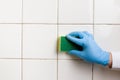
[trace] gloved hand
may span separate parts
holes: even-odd
[[[110,53],[103,50],[98,46],[94,40],[93,36],[91,36],[93,35],[87,32],[88,31],[84,31],[82,32],[73,32],[67,35],[66,38],[76,44],[83,47],[83,50],[82,51],[76,50],[72,50],[68,52],[69,54],[74,55],[88,62],[93,63],[101,64],[101,65],[105,66],[109,64],[109,59]]]

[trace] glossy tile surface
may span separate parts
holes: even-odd
[[[95,14],[95,21],[94,19],[95,23],[110,24],[120,24],[120,1],[118,0],[95,0],[95,8],[94,13],[95,11],[94,16]]]
[[[24,0],[23,3],[24,1],[23,7],[24,5],[23,14],[23,22],[28,23],[56,23],[57,21],[57,0]]]
[[[21,25],[17,24],[0,24],[0,58],[20,58],[21,56],[20,57],[21,53]]]
[[[23,71],[24,71],[23,76],[23,80],[57,80],[57,65],[56,60],[40,60],[42,61],[36,60],[24,60],[23,66],[24,64]]]
[[[95,28],[95,32],[94,36],[95,34],[95,39],[98,44],[105,50],[110,52],[115,51],[115,52],[120,51],[120,45],[118,44],[120,40],[120,35],[119,37],[120,31],[120,25],[96,25]]]
[[[93,34],[93,26],[91,25],[60,25],[59,28],[59,38],[61,36],[65,36],[71,32],[78,31],[88,31],[88,32]],[[78,58],[73,56],[66,54],[68,53],[63,52],[59,52],[59,57],[58,55],[59,59],[76,59]]]
[[[21,65],[20,60],[7,60],[1,59],[0,62],[0,80],[21,80]]]
[[[58,76],[59,80],[92,80],[92,66],[90,64],[83,62],[79,60],[59,60],[58,68],[59,66],[58,71]]]
[[[56,59],[57,55],[56,51],[57,52],[56,48],[57,46],[56,47],[57,39],[57,29],[56,25],[36,25],[32,24],[34,25],[24,25],[23,36],[24,40],[23,41],[24,46],[23,44],[23,52],[24,58],[41,58],[45,59],[43,58],[52,59]]]
[[[93,0],[59,0],[59,23],[93,23]]]
[[[93,80],[99,80],[97,79],[106,80],[119,80],[120,78],[120,71],[111,70],[104,67],[100,67],[102,66],[95,65],[94,70],[94,72],[93,77],[94,75]]]
[[[22,13],[21,15],[22,11],[22,0],[0,0],[0,23],[20,23],[21,21]]]

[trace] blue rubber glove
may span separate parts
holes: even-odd
[[[101,65],[105,66],[109,64],[109,58],[110,54],[107,52],[103,50],[98,46],[94,40],[93,36],[91,36],[93,35],[87,32],[88,31],[85,31],[81,32],[73,32],[67,35],[66,38],[76,44],[83,47],[83,50],[82,51],[76,50],[72,50],[68,52],[69,54],[74,55],[88,62],[93,63],[101,64]]]

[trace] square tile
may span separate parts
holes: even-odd
[[[61,36],[65,36],[71,32],[78,31],[87,31],[93,34],[93,26],[91,25],[60,25],[59,28],[59,38]],[[78,58],[73,56],[66,54],[68,53],[62,52],[63,53],[59,52],[59,57],[58,55],[59,59],[76,59]]]
[[[59,60],[58,68],[59,66],[58,71],[58,79],[61,80],[92,80],[92,65],[81,61],[79,60]]]
[[[20,23],[21,21],[21,17],[22,13],[21,15],[22,7],[22,0],[0,0],[0,23]]]
[[[23,65],[24,65],[23,70],[24,74],[23,72],[23,80],[57,80],[57,63],[56,62],[58,61],[54,60],[24,60]]]
[[[3,61],[1,58],[0,63],[0,80],[21,80],[21,63],[20,62],[22,61],[18,60],[7,60],[3,59]]]
[[[24,41],[23,42],[23,48],[24,58],[43,58],[56,59],[57,57],[56,49],[57,35],[57,26],[55,25],[31,25],[27,24],[29,25],[25,25],[23,26],[24,28],[23,33],[24,31],[23,37]]]
[[[17,24],[0,24],[0,58],[20,58],[21,56],[20,57],[21,53],[21,25]]]
[[[118,44],[120,40],[120,35],[119,37],[120,31],[120,25],[96,25],[95,28],[94,32],[95,32],[94,36],[95,34],[95,39],[98,44],[98,46],[99,44],[101,48],[105,50],[110,52],[115,51],[115,52],[120,51],[120,45]]]
[[[108,24],[106,23],[111,24],[120,24],[120,14],[119,16],[120,12],[120,1],[118,0],[95,0],[95,23],[104,23]]]
[[[59,0],[59,23],[93,23],[93,0]]]
[[[49,0],[24,0],[24,2],[23,7],[24,5],[23,14],[23,21],[26,23],[56,23],[57,21],[57,0],[51,0],[53,1]]]
[[[93,75],[93,80],[99,80],[97,79],[106,80],[119,80],[120,78],[120,71],[116,71],[108,69],[109,68],[102,67],[98,65],[95,65]]]

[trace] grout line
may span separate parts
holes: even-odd
[[[23,23],[0,23],[1,24],[39,24],[52,25],[57,25],[57,23],[27,23],[21,22]]]
[[[92,80],[94,80],[94,64],[92,64]]]
[[[1,24],[37,24],[50,25],[94,25],[91,23],[0,23]]]
[[[23,23],[22,26],[22,28],[21,32],[22,30],[21,35],[21,59],[20,57],[21,61],[21,80],[23,80]]]
[[[22,1],[22,7],[21,16],[22,14],[21,20],[22,24],[21,25],[21,80],[23,80],[23,0]]]
[[[116,24],[108,23],[94,23],[94,25],[120,25],[120,24]],[[95,17],[95,16],[94,15],[94,17]]]
[[[22,58],[25,60],[55,60],[57,59],[53,59],[41,58]]]
[[[52,59],[48,58],[0,58],[1,59],[7,59],[11,60],[9,59],[20,60],[81,60],[82,62],[82,59],[54,59],[50,58]]]
[[[95,21],[95,0],[93,0],[93,36],[94,38],[94,33]]]
[[[21,58],[0,58],[1,59],[12,59],[21,60]]]
[[[95,28],[94,30],[95,26],[95,0],[93,0],[93,36],[95,39]],[[94,64],[92,64],[92,80],[94,79]]]
[[[109,23],[0,23],[1,24],[22,24],[20,25],[25,24],[30,24],[33,25],[31,24],[36,25],[120,25],[120,23],[115,24]]]
[[[97,23],[93,22],[95,23],[60,23],[57,25],[120,25],[120,23],[118,24],[106,23]],[[94,16],[92,17],[95,17],[95,15],[93,13]]]
[[[59,0],[57,0],[57,40],[59,36]],[[59,80],[59,57],[58,53],[59,53],[57,48],[57,80]],[[58,49],[58,45],[57,43],[57,47]]]

